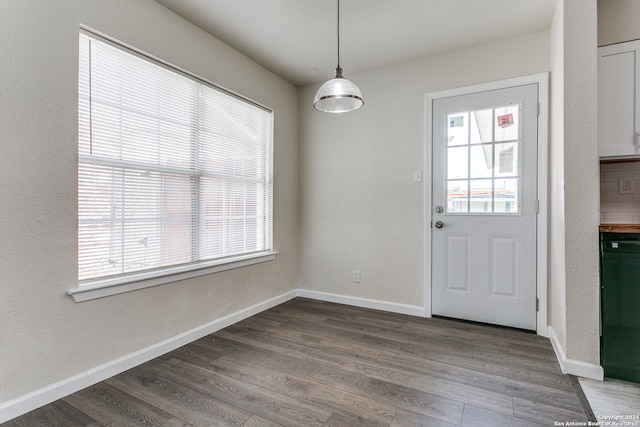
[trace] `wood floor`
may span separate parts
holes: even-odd
[[[10,421],[3,426],[153,426],[174,427],[197,426],[318,426],[347,427],[370,426],[553,426],[556,421],[587,421],[586,416],[575,388],[575,378],[562,374],[548,340],[530,333],[443,319],[426,319],[297,298],[183,347],[147,363]]]

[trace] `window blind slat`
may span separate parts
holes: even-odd
[[[79,126],[78,209],[79,281],[86,281],[185,264],[194,264],[232,256],[271,250],[271,147],[272,141],[271,112],[147,59],[82,32],[80,38],[78,122]]]

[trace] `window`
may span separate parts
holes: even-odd
[[[446,163],[447,199],[447,214],[520,214],[520,160],[519,151],[521,142],[519,113],[521,106],[517,104],[502,107],[452,113],[448,114]]]
[[[107,278],[122,278],[123,282],[142,271],[159,275],[211,265],[264,255],[272,251],[272,111],[154,60],[86,32],[81,32],[80,38],[79,82],[78,259],[80,286]]]

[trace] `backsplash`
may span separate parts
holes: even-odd
[[[610,224],[640,224],[640,161],[629,161],[631,162],[611,163],[604,163],[600,165],[600,209],[601,223]]]

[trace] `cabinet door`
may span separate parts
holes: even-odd
[[[638,135],[640,119],[638,109],[640,92],[637,87],[638,81],[638,52],[640,52],[640,43],[636,41],[598,48],[598,141],[600,157],[612,157],[634,155],[640,154]]]

